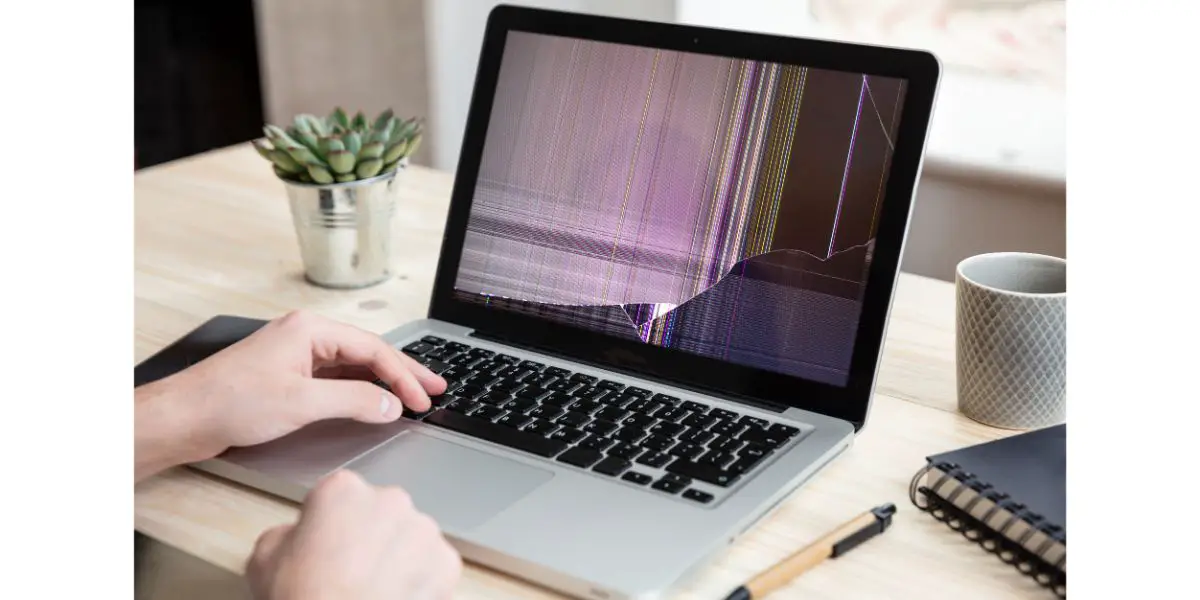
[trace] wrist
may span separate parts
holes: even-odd
[[[204,416],[203,398],[187,392],[188,384],[179,374],[135,389],[135,482],[174,466],[210,459],[225,450],[205,433],[208,429]]]

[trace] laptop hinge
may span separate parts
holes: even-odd
[[[739,403],[763,410],[781,414],[791,407],[782,404],[706,388],[674,380],[664,378],[636,370],[582,359],[563,354],[563,358],[588,366],[608,370],[670,386],[688,390],[697,393]],[[543,354],[558,354],[556,350],[531,344],[519,342],[505,336],[492,334],[474,329],[469,336]]]

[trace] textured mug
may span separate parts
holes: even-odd
[[[1066,402],[1066,263],[1064,259],[1036,254],[1005,252],[979,255],[962,260],[956,268],[956,348],[958,405],[961,412],[972,419],[993,426],[1011,429],[1034,429],[1065,422]]]

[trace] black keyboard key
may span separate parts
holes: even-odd
[[[763,430],[759,428],[752,428],[739,436],[739,439],[751,444],[756,444],[772,448],[777,448],[787,441],[787,438],[777,433],[773,433],[769,430]]]
[[[610,406],[605,408],[594,415],[596,419],[601,419],[618,423],[631,414],[627,411],[620,408]]]
[[[497,390],[502,390],[508,392],[515,392],[526,387],[525,384],[510,378],[506,378],[499,382],[492,385],[490,389]]]
[[[704,430],[718,420],[712,416],[713,415],[697,413],[685,418],[682,422],[683,425],[699,430]]]
[[[644,438],[647,435],[645,430],[639,427],[624,426],[612,436],[624,442],[633,443],[637,442]]]
[[[692,413],[682,407],[674,406],[668,408],[655,416],[664,421],[668,421],[674,423],[678,423]]]
[[[585,437],[585,433],[577,429],[569,427],[563,427],[551,435],[550,439],[564,442],[569,444],[577,442]]]
[[[493,374],[499,377],[509,378],[519,372],[519,369],[514,366],[501,363],[502,366],[492,372]]]
[[[507,364],[498,362],[492,360],[488,360],[473,367],[475,371],[479,373],[492,375],[503,368],[507,368]]]
[[[604,420],[597,419],[583,426],[583,431],[596,435],[605,436],[617,430],[619,426],[615,423]]]
[[[469,370],[461,366],[454,366],[441,374],[444,379],[456,379],[460,380],[471,376],[472,372]]]
[[[468,413],[477,406],[474,402],[460,398],[448,404],[446,408],[448,410],[456,412],[464,415]]]
[[[700,445],[688,442],[680,442],[670,450],[670,454],[686,460],[693,460],[697,457],[705,452],[705,448]]]
[[[676,397],[660,393],[653,396],[653,400],[665,405],[674,405],[679,403],[680,399]]]
[[[470,416],[444,410],[434,412],[426,418],[425,422],[480,439],[534,454],[543,457],[551,457],[567,448],[566,443],[549,439],[533,434],[519,431]]]
[[[437,359],[445,362],[449,362],[453,359],[457,357],[459,353],[453,351],[446,348],[437,348],[423,355],[426,358]]]
[[[541,419],[552,420],[562,415],[565,411],[564,409],[557,407],[543,404],[536,407],[528,412],[529,415]]]
[[[585,386],[582,382],[566,380],[559,380],[549,386],[551,390],[567,394],[575,390]]]
[[[612,395],[610,394],[603,399],[604,403],[610,406],[620,408],[626,408],[632,403],[641,399],[639,396],[633,396],[625,394],[619,395]]]
[[[568,450],[558,457],[558,461],[584,468],[588,468],[600,461],[603,457],[601,452],[593,449],[581,447],[575,447]]]
[[[490,359],[495,356],[495,352],[487,349],[479,348],[474,348],[469,351],[470,355],[478,356],[485,359]]]
[[[618,440],[594,434],[589,436],[578,444],[581,446],[594,449],[602,452],[607,450],[616,444]]]
[[[696,429],[692,428],[687,430],[679,436],[679,439],[696,444],[704,444],[716,436],[714,433],[700,429]]]
[[[478,402],[495,406],[501,406],[507,403],[512,398],[511,395],[505,392],[493,390],[484,394],[477,399]]]
[[[420,420],[432,413],[434,411],[430,410],[420,412],[415,412],[411,409],[404,407],[402,412],[402,416],[409,419],[416,420]]]
[[[561,392],[554,392],[549,396],[542,399],[541,402],[544,405],[560,407],[565,407],[570,405],[576,401],[576,398]]]
[[[679,483],[686,486],[691,484],[692,480],[690,477],[668,471],[662,478],[663,479]]]
[[[642,388],[634,387],[629,387],[624,390],[624,394],[636,396],[640,398],[646,398],[650,397],[652,393],[648,390]]]
[[[491,421],[505,414],[507,412],[498,407],[490,405],[482,405],[470,415],[475,418],[484,419]]]
[[[637,458],[637,463],[645,465],[654,468],[661,468],[672,460],[672,457],[668,454],[653,452],[648,452]]]
[[[598,379],[597,377],[580,373],[576,373],[570,377],[571,380],[580,382],[588,386],[592,386],[596,383]]]
[[[742,431],[746,429],[746,426],[734,421],[724,421],[713,426],[710,430],[719,435],[729,437],[737,437]]]
[[[692,401],[685,401],[679,406],[682,408],[697,414],[702,414],[707,412],[709,407],[698,402]]]
[[[611,390],[593,387],[594,388],[587,388],[587,393],[581,396],[585,399],[593,401],[600,401],[604,398],[612,393]],[[580,396],[579,392],[575,392],[573,395]]]
[[[556,377],[543,374],[526,381],[529,385],[539,388],[548,388],[559,379]],[[553,391],[548,389],[547,389],[547,391]]]
[[[798,428],[782,424],[773,424],[768,428],[768,432],[787,438],[793,437],[800,432]]]
[[[457,390],[455,394],[461,398],[473,400],[487,393],[487,389],[481,386],[471,384],[467,384]]]
[[[624,474],[621,478],[623,480],[628,481],[637,485],[644,485],[648,483],[652,480],[651,476],[635,471],[631,471]]]
[[[474,355],[466,354],[462,354],[450,361],[454,366],[469,369],[482,362],[482,358]]]
[[[536,377],[537,373],[538,372],[530,370],[524,369],[510,376],[513,380],[521,382],[527,385]]]
[[[457,342],[450,342],[445,345],[446,348],[459,353],[464,353],[470,351],[471,347],[465,344]]]
[[[594,400],[582,399],[571,405],[571,410],[574,411],[589,415],[595,413],[604,408],[604,405]]]
[[[673,438],[662,436],[652,436],[638,443],[643,447],[654,452],[664,452],[673,446],[676,442]]]
[[[738,453],[739,458],[752,458],[760,460],[770,453],[771,453],[772,449],[758,444],[747,444],[747,446],[739,450]]]
[[[602,380],[596,384],[596,387],[602,388],[615,391],[623,390],[626,387],[625,384],[620,383],[609,380]]]
[[[640,399],[629,404],[626,408],[629,410],[641,413],[648,416],[652,416],[655,412],[664,405],[658,404],[652,400]]]
[[[503,379],[486,373],[480,373],[464,380],[464,383],[471,386],[484,388],[488,388],[503,381]]]
[[[506,363],[510,365],[515,365],[520,363],[520,359],[514,356],[503,354],[499,354],[494,358],[498,361]]]
[[[749,416],[743,416],[738,421],[748,427],[753,426],[766,429],[769,425],[769,422],[763,419]]]
[[[737,480],[739,475],[728,471],[722,470],[707,464],[679,459],[675,461],[666,467],[668,472],[677,474],[723,487],[727,487]]]
[[[427,356],[421,359],[419,362],[428,369],[436,374],[440,374],[450,369],[453,365]]]
[[[749,458],[740,458],[724,469],[733,475],[740,475],[751,469],[761,461],[761,459]]]
[[[731,411],[723,409],[715,408],[710,410],[709,414],[713,416],[723,420],[735,420],[739,417],[737,414]]]
[[[449,393],[429,397],[433,407],[442,407],[452,402],[457,400],[457,397]]]
[[[682,497],[701,503],[707,503],[714,499],[712,495],[702,491],[697,490],[693,488],[685,491],[682,495]]]
[[[446,343],[446,340],[442,339],[442,338],[430,335],[427,335],[422,338],[423,342],[436,346],[440,346]]]
[[[679,424],[667,422],[659,422],[651,427],[648,431],[652,434],[673,438],[683,432],[686,428]]]
[[[504,406],[505,409],[514,412],[525,414],[539,405],[535,401],[524,398],[517,398]]]
[[[516,429],[519,429],[533,422],[533,418],[517,413],[510,412],[505,415],[496,421],[496,423],[502,425]]]
[[[519,398],[531,400],[535,402],[547,397],[554,392],[538,387],[530,386],[523,388],[515,394]]]
[[[602,474],[612,476],[616,476],[624,472],[632,466],[630,461],[610,455],[605,458],[593,467],[593,470]]]
[[[544,437],[547,437],[560,428],[558,425],[544,419],[539,419],[535,418],[532,423],[526,426],[523,431],[540,435]]]
[[[627,460],[633,460],[645,451],[637,445],[626,443],[622,444],[619,444],[608,450],[607,455],[614,456]]]
[[[655,418],[639,413],[635,413],[625,418],[621,423],[623,426],[644,429],[656,422]]]
[[[587,423],[590,419],[588,415],[572,411],[567,411],[565,414],[557,418],[556,422],[562,425],[577,428],[581,427]]]
[[[546,374],[561,378],[567,378],[571,376],[572,372],[562,368],[558,367],[549,367],[544,370]]]
[[[664,478],[656,482],[651,487],[654,489],[662,491],[671,494],[675,494],[685,488],[687,484],[682,484],[675,481]]]
[[[744,443],[740,440],[721,436],[717,436],[706,445],[710,450],[717,451],[724,451],[733,452],[740,448]]]
[[[695,462],[711,465],[719,469],[723,469],[737,458],[733,453],[721,451],[711,451],[698,459]]]
[[[518,365],[523,369],[525,369],[537,372],[542,370],[546,367],[544,364],[528,360],[524,360]]]

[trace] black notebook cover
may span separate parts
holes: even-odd
[[[220,315],[210,319],[186,335],[134,367],[135,388],[136,387],[164,378],[195,364],[250,335],[265,325],[268,321],[227,315]]]
[[[1066,513],[1065,490],[1066,466],[1066,425],[1062,424],[927,457],[928,465],[913,478],[910,493],[913,504],[931,515],[1063,598],[1066,594]]]
[[[987,483],[1025,505],[1026,509],[1041,516],[1043,520],[1066,530],[1066,502],[1065,497],[1066,455],[1065,448],[1066,424],[1056,426],[1019,434],[998,440],[929,457],[931,463],[951,463],[974,475],[974,479]]]

